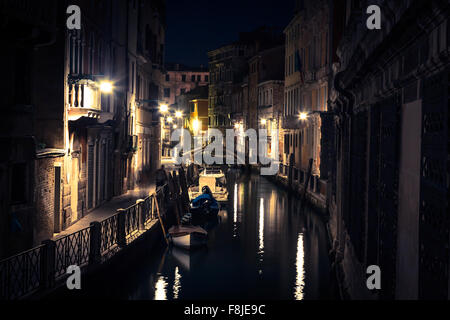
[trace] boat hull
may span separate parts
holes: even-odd
[[[169,231],[168,236],[170,241],[173,245],[177,247],[182,248],[189,250],[194,248],[201,247],[207,244],[207,235],[208,235],[207,231],[200,227],[196,226],[178,226],[172,227]]]

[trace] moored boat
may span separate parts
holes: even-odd
[[[228,192],[226,186],[226,180],[225,175],[220,168],[205,168],[199,176],[198,182],[199,182],[197,186],[191,186],[189,189],[189,196],[191,200],[197,197],[202,194],[202,190],[204,186],[208,186],[213,196],[218,203],[222,205],[226,204],[228,200]]]
[[[171,243],[175,246],[186,249],[190,249],[203,246],[207,244],[207,240],[208,232],[199,226],[180,225],[176,225],[171,227],[168,231],[168,238]]]

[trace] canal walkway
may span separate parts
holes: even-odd
[[[102,221],[116,214],[118,209],[124,209],[136,203],[137,199],[142,199],[146,197],[155,191],[155,184],[153,183],[148,186],[131,190],[124,194],[119,196],[114,197],[109,201],[104,203],[104,204],[90,212],[85,216],[60,233],[54,234],[52,240],[55,240],[64,236],[75,232],[83,229],[89,227],[91,222],[98,221]]]

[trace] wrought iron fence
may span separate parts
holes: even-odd
[[[90,227],[83,229],[76,232],[55,240],[55,279],[65,274],[68,266],[72,265],[76,265],[80,267],[85,265],[89,262],[90,244]]]
[[[1,261],[0,262],[0,300],[12,300],[20,298],[37,290],[42,285],[42,274],[41,270],[42,266],[42,256],[44,245],[41,245]]]
[[[163,216],[165,211],[165,205],[169,195],[169,189],[167,184],[158,188],[155,193],[124,210],[125,213],[116,214],[98,223],[99,228],[92,224],[86,228],[54,240],[49,240],[45,243],[6,259],[0,261],[0,300],[9,300],[18,299],[35,292],[42,288],[47,288],[54,285],[54,280],[60,278],[66,274],[67,266],[76,265],[81,267],[98,261],[92,257],[99,255],[103,256],[100,261],[104,261],[113,255],[119,248],[119,236],[125,236],[129,238],[125,244],[133,240],[136,233],[142,226],[147,227],[157,216],[155,205],[156,200]]]
[[[118,222],[118,215],[116,214],[106,219],[101,222],[101,254],[104,255],[108,254],[117,244],[118,236],[117,238]]]
[[[142,214],[143,216],[144,226],[147,228],[152,221],[152,220],[156,218],[156,216],[153,210],[154,209],[153,207],[154,195],[151,195],[144,199],[144,201],[141,205]]]
[[[126,213],[125,214],[125,234],[127,237],[131,235],[135,232],[139,230],[139,205],[135,204],[125,209]]]

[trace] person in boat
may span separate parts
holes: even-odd
[[[214,197],[210,189],[207,185],[206,185],[202,187],[202,194],[198,196],[193,200],[192,199],[192,204],[194,207],[198,207],[203,205],[204,204],[208,201],[210,203],[209,206],[212,209],[218,209],[218,203]]]

